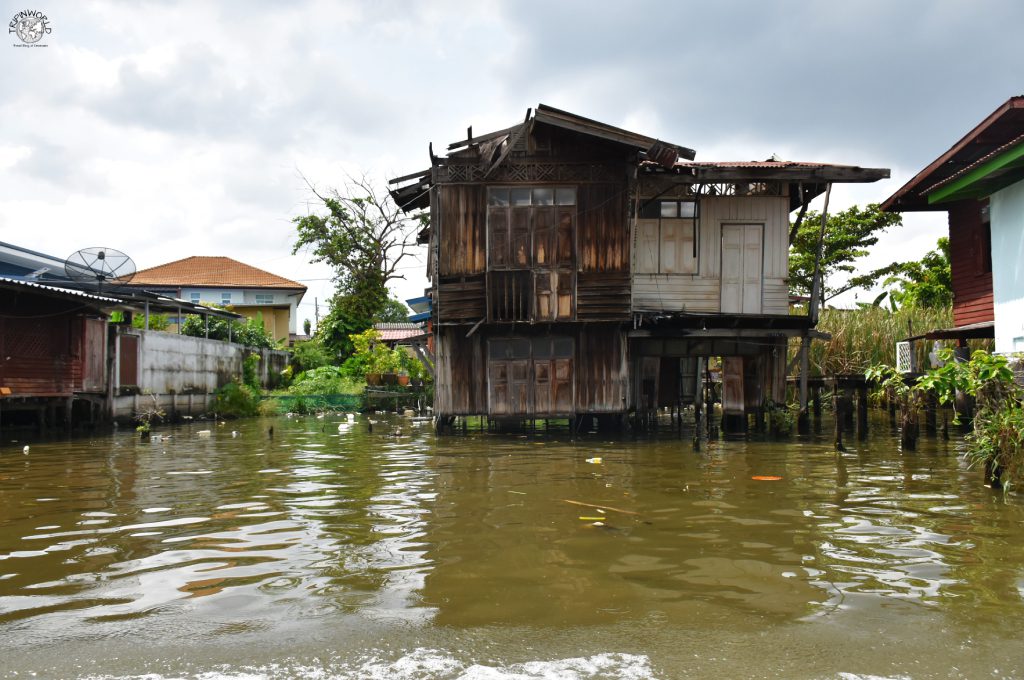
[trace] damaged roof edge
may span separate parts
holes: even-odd
[[[534,117],[535,121],[556,126],[639,148],[646,152],[657,144],[673,146],[676,150],[679,156],[687,160],[693,160],[697,154],[695,150],[681,145],[669,143],[650,137],[629,131],[543,104],[539,104]]]

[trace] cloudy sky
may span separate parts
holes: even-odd
[[[428,167],[427,142],[438,148],[464,137],[468,124],[478,132],[510,126],[539,102],[697,149],[699,160],[753,160],[768,156],[892,168],[892,180],[833,192],[833,208],[883,200],[1010,96],[1024,92],[1018,36],[1024,21],[1024,4],[1018,0],[742,1],[461,0],[332,2],[243,0],[75,2],[6,2],[5,22],[25,8],[43,11],[53,27],[43,47],[23,48],[12,34],[0,52],[0,240],[63,257],[84,246],[108,246],[127,252],[141,269],[192,255],[227,255],[310,286],[299,317],[312,319],[314,298],[323,305],[331,290],[330,271],[290,252],[295,239],[292,218],[318,208],[301,175],[322,188],[340,186],[348,173],[385,179]],[[908,216],[903,228],[887,236],[871,256],[872,265],[921,256],[945,229],[942,215]],[[411,262],[399,296],[417,296],[425,284],[420,268]]]

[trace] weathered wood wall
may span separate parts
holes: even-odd
[[[435,413],[442,416],[487,414],[496,417],[551,417],[587,413],[599,414],[624,412],[627,406],[625,341],[622,327],[617,324],[592,324],[582,327],[571,324],[560,324],[527,334],[497,327],[482,328],[467,338],[465,327],[448,327],[440,329],[435,380]]]

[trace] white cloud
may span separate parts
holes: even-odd
[[[293,279],[312,280],[302,315],[312,317],[312,297],[329,298],[331,272],[290,253],[294,233],[291,218],[305,212],[310,197],[299,173],[321,186],[340,186],[347,176],[368,172],[381,179],[426,168],[429,141],[438,153],[472,126],[478,132],[509,126],[539,101],[697,149],[699,159],[758,159],[777,153],[784,158],[895,167],[902,178],[930,160],[1019,87],[1014,31],[1024,17],[1024,6],[1009,1],[981,0],[975,3],[870,1],[851,6],[791,2],[639,3],[444,0],[427,3],[308,0],[294,3],[184,0],[177,2],[54,3],[46,10],[54,28],[47,49],[11,50],[0,75],[5,96],[0,105],[0,239],[60,256],[90,244],[125,249],[142,268],[195,254],[225,254]],[[880,243],[878,257],[932,248],[933,223],[908,217],[898,241]],[[880,201],[901,184],[895,181],[835,190],[833,207]],[[420,294],[426,281],[417,268],[399,288],[402,298]],[[950,73],[970,72],[949,96]],[[980,25],[974,19],[981,14],[998,19]]]

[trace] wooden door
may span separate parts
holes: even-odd
[[[82,391],[100,393],[104,391],[106,386],[106,352],[107,322],[102,319],[96,319],[86,318],[84,324]]]
[[[135,335],[128,335],[127,334],[119,336],[119,381],[118,386],[139,386],[139,374],[138,370],[139,356],[139,337]]]
[[[530,382],[530,340],[521,338],[493,339],[488,342],[488,411],[490,415],[499,416],[527,415],[532,409]]]
[[[761,303],[763,275],[763,224],[722,224],[721,313],[744,314],[760,314],[762,309]]]

